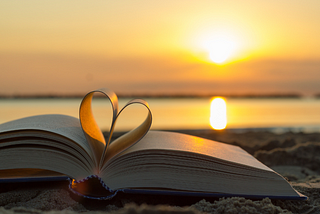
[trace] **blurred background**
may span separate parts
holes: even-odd
[[[142,97],[149,102],[153,115],[153,129],[231,129],[238,130],[257,129],[305,131],[319,131],[320,127],[320,12],[320,0],[308,0],[258,1],[252,0],[238,1],[234,0],[218,1],[209,0],[199,1],[188,0],[180,1],[148,1],[144,0],[132,1],[90,1],[86,0],[54,1],[31,0],[27,1],[11,0],[0,2],[0,123],[26,116],[53,113],[66,114],[78,117],[78,110],[82,97],[91,90],[104,87],[114,90],[120,96],[120,106],[124,105],[131,97]],[[108,129],[110,120],[110,108],[105,100],[98,98],[95,103],[95,115],[102,129]],[[144,112],[133,108],[119,122],[118,130],[127,130],[139,124]],[[212,101],[216,97],[223,97],[218,101]]]

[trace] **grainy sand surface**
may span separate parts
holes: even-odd
[[[187,133],[223,142],[240,146],[253,155],[259,160],[287,178],[294,188],[310,198],[306,201],[271,200],[267,198],[260,200],[251,200],[237,197],[233,198],[219,198],[221,199],[154,196],[133,195],[129,196],[120,194],[110,201],[99,201],[84,199],[76,196],[66,188],[66,183],[62,182],[49,185],[47,183],[22,185],[22,184],[0,185],[0,213],[22,213],[26,214],[51,213],[57,214],[64,213],[177,213],[289,213],[320,213],[320,133],[314,133],[310,134],[302,133],[291,133],[277,134],[266,132],[247,132],[243,133],[203,131],[188,131]]]

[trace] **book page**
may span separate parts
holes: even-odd
[[[107,145],[111,138],[112,132],[114,125],[116,116],[118,112],[118,99],[115,93],[108,89],[104,88],[89,92],[83,99],[80,106],[79,112],[79,116],[82,128],[86,138],[94,155],[94,159],[96,167],[95,172],[96,170],[98,174],[100,164],[105,152]],[[100,93],[106,96],[109,100],[111,104],[113,113],[112,120],[111,129],[109,133],[108,141],[106,142],[104,137],[95,119],[93,114],[92,103],[92,98],[95,93]]]
[[[106,151],[106,154],[103,160],[102,164],[102,168],[107,161],[115,156],[119,155],[119,154],[132,146],[138,142],[146,135],[150,128],[152,123],[152,116],[151,111],[147,102],[141,99],[134,99],[130,101],[121,109],[121,110],[117,116],[116,120],[117,119],[123,110],[130,105],[135,104],[140,104],[144,106],[145,106],[148,111],[147,116],[143,123],[141,125],[134,129],[128,132],[111,143],[108,147]],[[111,133],[112,135],[112,132],[114,127],[113,126]]]
[[[251,155],[239,147],[218,142],[190,135],[171,132],[157,131],[149,131],[146,136],[131,148],[124,152],[124,154],[131,152],[148,149],[153,150],[171,150],[187,152],[200,154],[231,162],[260,169],[270,171],[274,171],[257,160]]]
[[[47,140],[42,146],[31,144],[24,144],[18,147],[5,147],[0,150],[0,160],[1,164],[0,166],[1,170],[18,169],[27,169],[29,168],[47,170],[57,172],[66,175],[71,178],[78,179],[83,179],[91,174],[92,174],[92,168],[90,163],[86,164],[80,154],[71,153],[59,148],[50,146],[51,142]],[[22,177],[28,176],[27,174]],[[2,176],[2,170],[1,173]]]
[[[70,116],[64,115],[60,115],[40,115],[23,118],[8,122],[0,125],[0,138],[6,135],[10,132],[11,137],[15,137],[14,132],[17,132],[25,130],[35,131],[39,130],[41,131],[45,131],[57,134],[65,137],[80,145],[91,157],[93,156],[91,152],[89,144],[87,142],[83,132],[81,128],[80,123],[78,119]]]

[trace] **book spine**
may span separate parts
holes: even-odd
[[[123,192],[123,190],[121,189],[117,190],[113,190],[108,187],[99,176],[95,175],[91,175],[81,180],[78,180],[78,181],[74,179],[68,178],[69,182],[69,189],[75,194],[82,197],[90,199],[103,200],[109,200],[116,196],[118,192]],[[87,182],[91,180],[92,179],[97,179],[100,183],[100,188],[104,188],[105,191],[103,196],[95,196],[94,193],[89,195],[85,194],[82,193],[75,188],[78,184],[82,184]]]

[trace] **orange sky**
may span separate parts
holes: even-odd
[[[69,93],[84,93],[95,88],[108,87],[119,93],[173,94],[180,93],[186,94],[275,93],[294,93],[311,94],[320,93],[320,26],[319,0],[248,1],[186,1],[146,1],[85,1],[81,0],[55,1],[30,0],[26,1],[11,0],[0,2],[0,94]],[[226,48],[218,49],[213,44],[216,38],[224,38],[233,43],[234,47],[223,64],[216,64],[210,59],[213,49],[220,57]]]

